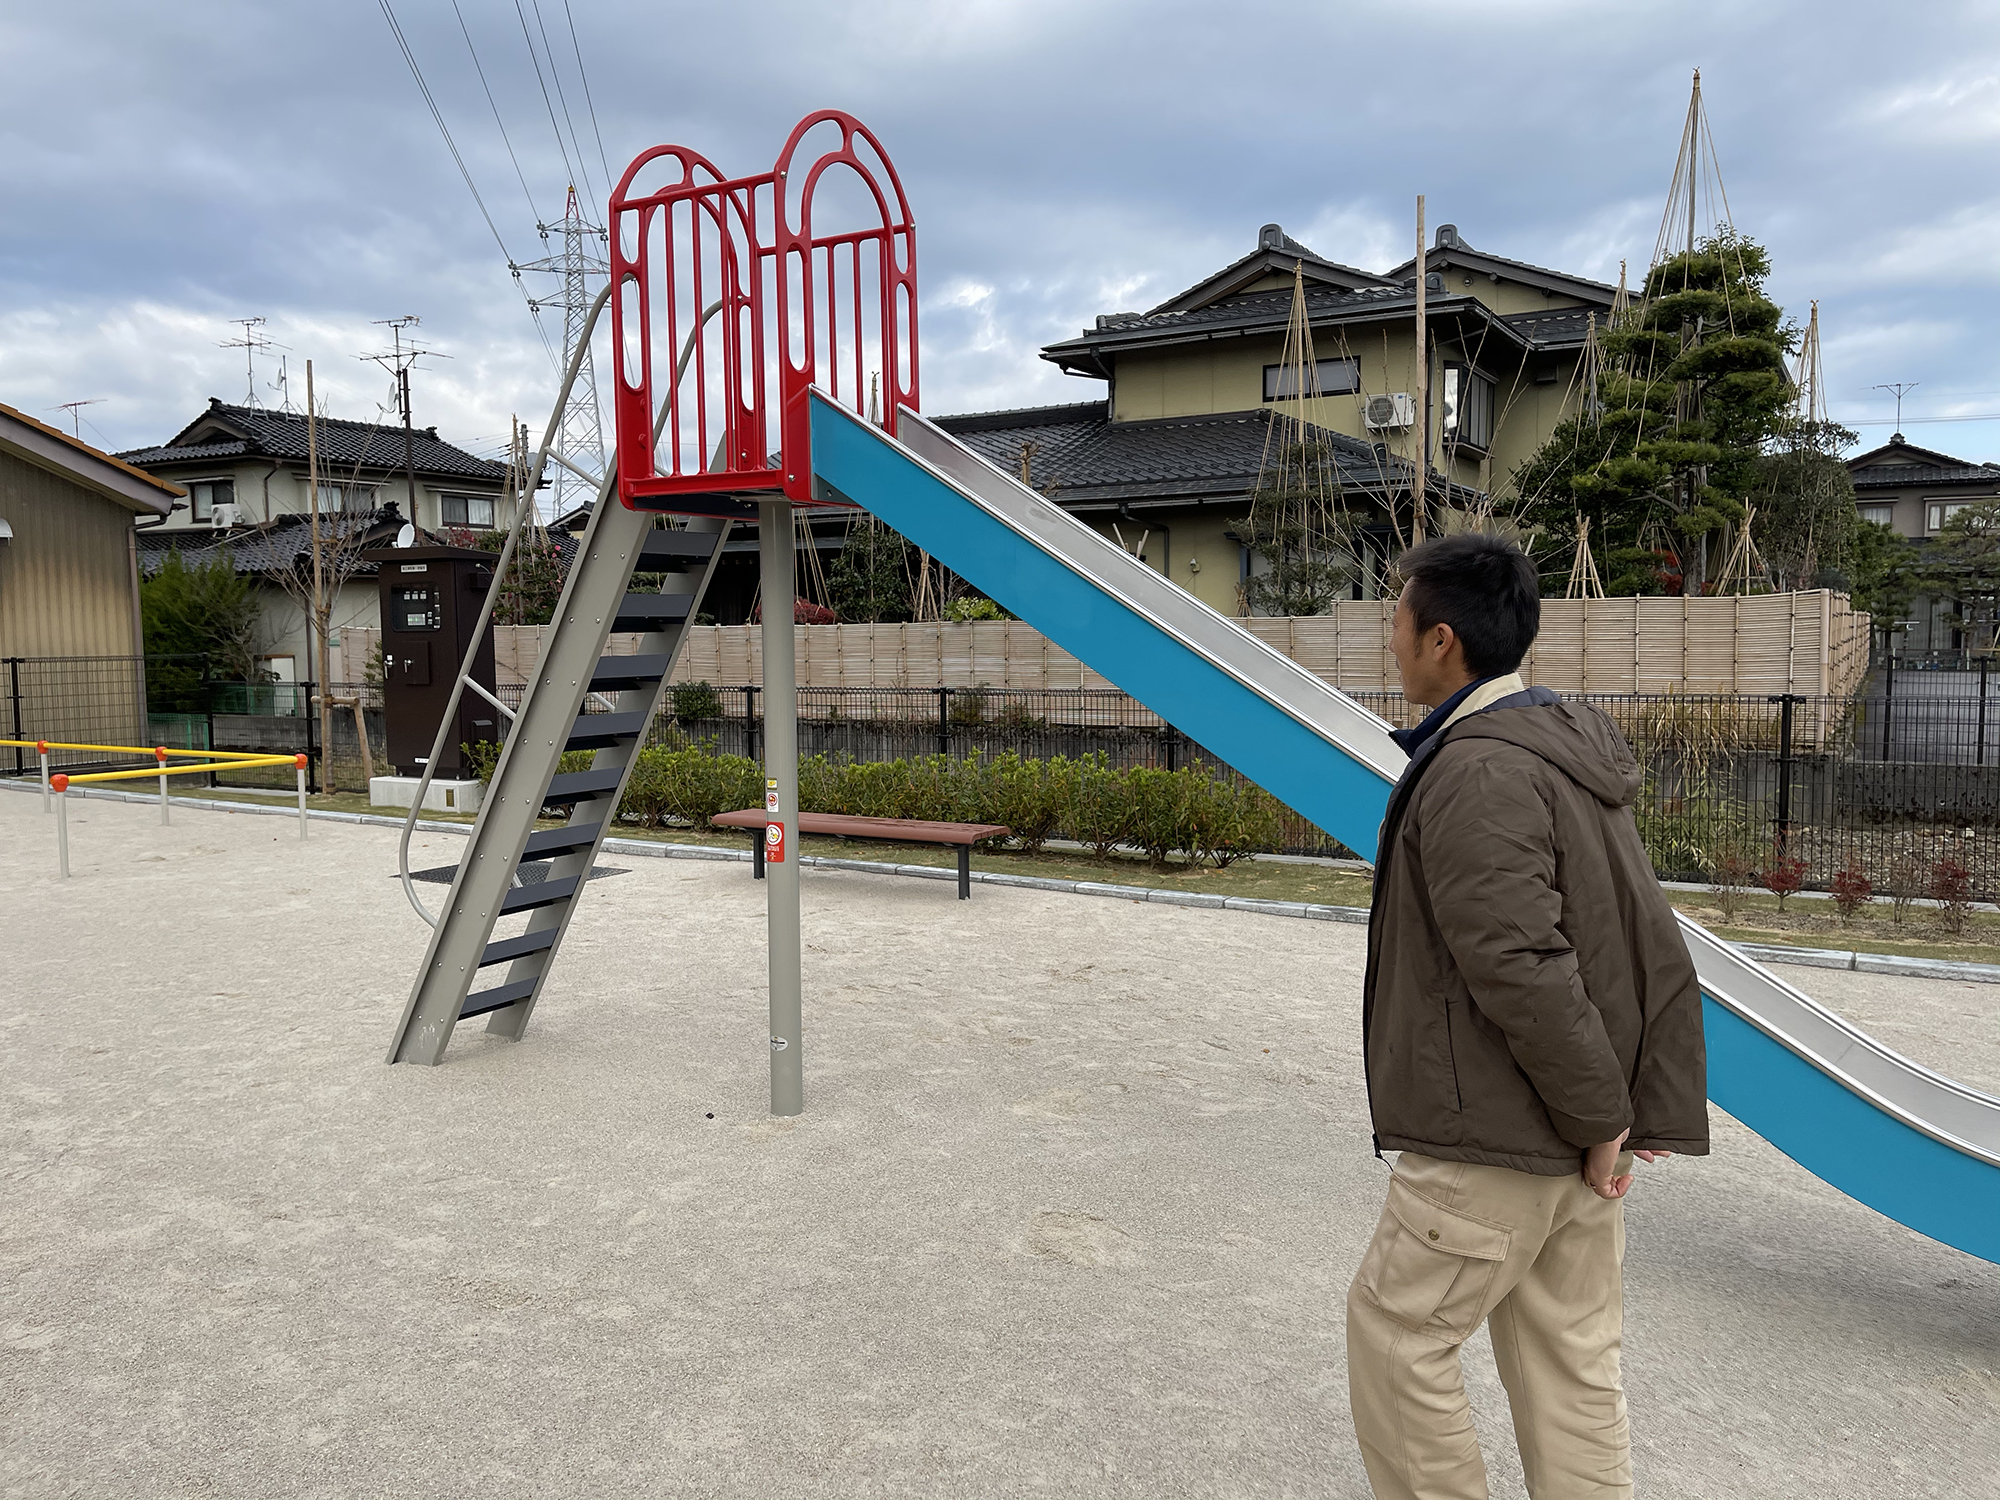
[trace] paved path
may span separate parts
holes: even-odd
[[[741,866],[650,860],[590,885],[558,980],[521,1045],[468,1028],[436,1071],[380,1063],[424,931],[403,905],[387,830],[316,824],[305,847],[284,820],[114,804],[73,806],[74,881],[51,881],[52,835],[33,797],[0,793],[0,1285],[0,1494],[44,1496],[1362,1496],[1344,1396],[1341,1297],[1379,1207],[1384,1171],[1368,1154],[1357,1055],[1358,928],[991,888],[960,904],[947,884],[815,871],[806,879],[808,1115],[767,1119],[761,985],[762,893]],[[1939,1247],[1849,1202],[1719,1115],[1716,1156],[1647,1171],[1630,1206],[1628,1377],[1645,1496],[1976,1496],[2000,1491],[2000,1269]],[[1927,1062],[2000,1088],[1992,987],[1813,973],[1811,985]],[[1522,1494],[1489,1350],[1469,1356],[1499,1497]],[[419,863],[453,857],[456,840],[432,835]]]

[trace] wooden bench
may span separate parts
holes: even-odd
[[[982,825],[802,812],[798,818],[799,833],[955,846],[958,850],[958,899],[970,898],[970,853],[974,844],[1010,834],[1011,828],[1000,825]],[[714,826],[749,829],[753,834],[754,878],[764,879],[764,830],[771,817],[763,808],[720,813],[710,820]]]

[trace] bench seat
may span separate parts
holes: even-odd
[[[970,851],[974,844],[1011,835],[1011,829],[1003,825],[986,825],[803,812],[798,815],[799,833],[890,841],[928,843],[958,847],[959,899],[970,899]],[[763,808],[720,813],[710,820],[714,826],[753,830],[754,878],[763,878],[764,846],[762,831],[771,818]]]

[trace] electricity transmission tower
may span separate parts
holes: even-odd
[[[575,357],[595,287],[609,275],[608,261],[589,242],[608,243],[607,231],[585,219],[575,187],[571,184],[561,225],[537,224],[546,244],[553,228],[562,234],[561,252],[519,265],[518,269],[561,276],[560,295],[528,300],[537,315],[545,308],[560,308],[563,314],[563,369]],[[557,468],[551,479],[551,516],[558,516],[595,497],[596,477],[603,473],[605,461],[593,355],[586,346],[579,373],[562,416],[555,453]]]

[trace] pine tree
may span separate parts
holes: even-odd
[[[851,622],[907,621],[911,614],[911,593],[908,572],[909,543],[898,533],[871,515],[862,515],[855,520],[828,574],[827,585],[839,620]]]
[[[188,658],[206,657],[206,676],[224,680],[247,681],[254,677],[260,608],[249,579],[237,573],[228,556],[212,556],[191,566],[176,547],[155,574],[143,579],[140,587],[143,644],[148,658],[181,658],[151,662],[147,675],[149,707],[154,712],[194,713],[202,710],[203,663]]]
[[[1703,592],[1712,550],[1768,483],[1767,449],[1785,430],[1791,396],[1784,362],[1797,337],[1765,290],[1770,258],[1757,243],[1725,228],[1654,267],[1636,309],[1602,334],[1605,369],[1580,415],[1564,422],[1512,476],[1517,510],[1567,553],[1578,514],[1592,522],[1591,539],[1610,593]]]

